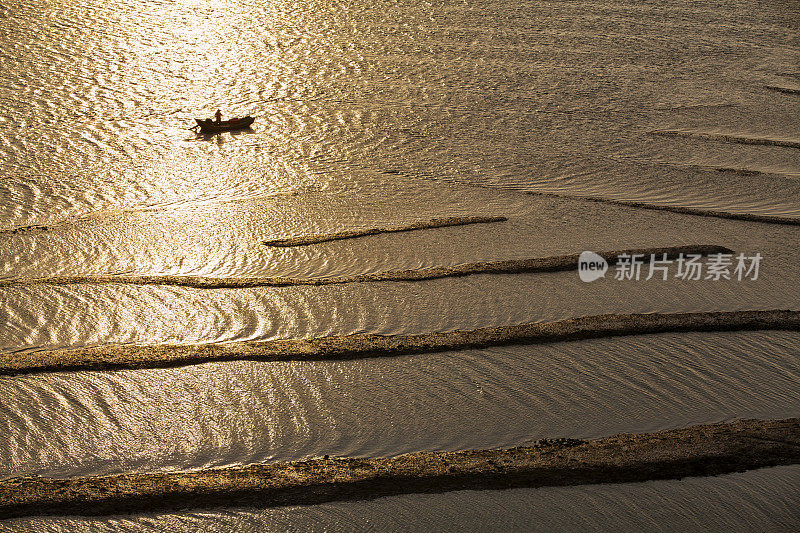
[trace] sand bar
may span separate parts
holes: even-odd
[[[357,500],[412,493],[438,493],[455,490],[479,490],[609,483],[623,483],[725,474],[757,468],[800,463],[800,418],[773,421],[745,420],[644,434],[628,434],[588,441],[573,439],[540,440],[530,446],[499,450],[475,450],[459,452],[428,452],[376,459],[324,458],[293,462],[175,473],[149,473],[63,480],[40,478],[17,478],[0,481],[0,518],[47,514],[98,515],[144,511],[250,505],[261,508],[291,505],[312,505],[333,501]]]
[[[40,284],[60,285],[85,284],[170,285],[206,289],[218,289],[297,286],[318,286],[350,283],[416,281],[481,274],[541,273],[577,270],[579,253],[557,256],[470,263],[444,267],[434,267],[329,278],[250,277],[246,278],[225,278],[179,275],[93,275],[59,276],[44,278],[0,280],[0,287]],[[675,260],[681,255],[733,254],[732,250],[722,246],[703,244],[666,247],[657,247],[599,252],[613,267],[618,256],[640,254],[642,263],[648,263],[653,256],[658,260],[662,260],[665,254],[668,260]]]
[[[505,216],[464,216],[460,217],[437,218],[426,221],[421,221],[402,226],[376,227],[344,231],[331,234],[298,236],[264,241],[264,245],[276,247],[290,247],[303,246],[331,241],[349,239],[379,234],[411,231],[483,223],[489,223],[507,221]]]
[[[618,336],[673,332],[763,330],[779,330],[800,331],[800,311],[780,310],[755,310],[751,311],[630,314],[611,314],[582,317],[546,323],[529,323],[462,331],[439,332],[410,335],[391,335],[359,334],[317,338],[188,345],[114,345],[68,350],[15,352],[0,353],[0,374],[15,374],[75,370],[110,370],[177,366],[227,360],[289,361],[334,360],[393,356],[490,347],[504,345],[545,343]]]

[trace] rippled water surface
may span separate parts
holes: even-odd
[[[206,343],[370,332],[387,334],[458,330],[606,313],[798,309],[800,218],[800,10],[796,2],[412,1],[11,0],[0,5],[0,281],[25,281],[0,288],[0,351],[13,352],[119,344]],[[324,454],[379,456],[415,451],[507,446],[546,436],[596,437],[622,431],[646,431],[742,417],[775,418],[800,415],[797,332],[752,332],[645,336],[334,363],[218,363],[162,370],[60,373],[0,378],[0,478],[22,475],[74,476],[134,471],[169,470],[293,459]],[[697,514],[759,497],[764,505],[742,505],[729,521],[734,526],[795,524],[799,517],[762,495],[773,488],[783,495],[800,477],[791,468],[672,484],[664,501],[650,485],[420,496],[266,513],[202,513],[153,519],[174,526],[265,524],[276,530],[300,523],[319,529],[350,523],[402,529],[412,507],[421,527],[465,507],[484,506],[492,517],[514,508],[508,527],[535,527],[569,514],[562,497],[587,510],[564,525],[634,527],[646,514],[659,524],[692,524],[689,514],[667,517],[657,511],[704,493]],[[576,273],[483,275],[414,282],[353,283],[333,286],[204,290],[160,285],[40,284],[35,278],[124,273],[222,277],[275,276],[325,278],[486,261],[690,243],[716,244],[764,257],[758,280],[735,281],[580,281]],[[263,240],[407,224],[442,216],[507,216],[509,221],[378,235],[292,248],[267,247]],[[255,115],[253,129],[207,137],[187,131],[195,117],[209,116],[218,108],[226,115]],[[752,222],[625,206],[614,201],[779,217],[795,224]],[[67,520],[33,520],[15,526],[61,530],[80,526]],[[534,492],[540,508],[526,510]]]
[[[455,450],[515,446],[546,437],[601,437],[625,431],[652,431],[735,418],[782,418],[796,415],[800,408],[797,386],[800,364],[795,350],[800,338],[797,332],[708,333],[668,334],[529,346],[520,346],[386,359],[328,362],[259,363],[255,362],[212,363],[184,368],[109,372],[57,373],[0,379],[5,393],[0,428],[10,430],[0,449],[6,461],[0,476],[33,475],[60,477],[115,474],[130,471],[182,470],[333,455],[382,457],[423,450]]]

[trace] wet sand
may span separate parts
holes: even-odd
[[[754,311],[632,314],[611,314],[583,317],[547,323],[529,323],[464,331],[441,332],[412,335],[389,335],[360,334],[317,338],[265,341],[245,341],[220,344],[182,345],[115,345],[69,350],[0,353],[0,374],[85,370],[106,370],[179,366],[215,361],[234,360],[282,361],[330,360],[381,357],[480,348],[503,345],[546,343],[617,336],[672,332],[762,330],[779,330],[800,331],[800,311],[778,310]]]
[[[111,283],[135,285],[166,285],[208,289],[247,288],[266,286],[275,287],[309,285],[317,286],[324,285],[389,281],[416,281],[481,274],[540,273],[577,270],[579,254],[473,263],[444,267],[436,267],[332,278],[297,278],[275,277],[223,278],[175,275],[103,275],[61,276],[48,278],[0,280],[0,287],[37,284],[67,285],[72,284],[100,284]],[[639,254],[643,263],[649,263],[652,255],[661,260],[665,254],[668,260],[676,260],[681,253],[686,255],[733,254],[732,250],[718,245],[688,245],[683,246],[652,248],[642,248],[602,252],[597,252],[613,265],[620,254]]]
[[[172,509],[251,505],[262,508],[291,505],[312,505],[333,501],[359,500],[408,493],[438,493],[455,490],[478,490],[608,483],[623,483],[726,474],[750,469],[800,463],[800,418],[770,421],[748,420],[698,426],[647,434],[628,434],[588,441],[569,439],[541,440],[530,446],[499,450],[475,450],[459,452],[423,452],[391,458],[366,459],[326,458],[294,462],[189,472],[136,474],[65,480],[41,478],[17,478],[0,481],[0,518],[50,514],[97,515]]]
[[[507,217],[499,216],[472,216],[470,217],[458,217],[440,218],[417,222],[409,225],[380,228],[376,227],[357,230],[346,231],[332,234],[300,236],[264,241],[264,245],[277,247],[289,247],[302,246],[324,242],[354,238],[385,233],[401,232],[482,223],[490,223],[507,221]]]

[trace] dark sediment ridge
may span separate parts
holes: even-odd
[[[467,217],[459,217],[439,218],[414,223],[409,225],[380,228],[376,227],[357,230],[353,230],[325,235],[316,235],[300,236],[264,241],[264,245],[276,247],[289,247],[302,246],[331,241],[347,239],[379,234],[410,231],[482,223],[487,223],[507,221],[507,217],[499,216],[471,216]]]
[[[208,289],[247,288],[266,286],[274,287],[308,285],[314,286],[351,283],[391,281],[416,281],[481,274],[540,273],[577,270],[579,253],[559,256],[472,263],[452,266],[396,271],[335,278],[297,278],[275,277],[226,278],[172,275],[100,275],[62,276],[49,278],[0,280],[0,287],[19,285],[42,284],[64,285],[71,284],[99,284],[110,283],[140,285],[169,285]],[[668,259],[676,259],[681,254],[694,254],[705,255],[721,253],[726,254],[734,253],[730,249],[715,245],[688,245],[684,246],[644,248],[602,252],[597,252],[612,265],[616,263],[616,259],[620,254],[642,255],[642,261],[649,262],[652,255],[661,260],[666,253]]]
[[[733,173],[743,176],[773,176],[782,177],[793,174],[786,172],[759,170],[750,168],[713,165],[690,163],[681,163],[666,161],[652,161],[647,164],[663,167],[669,167],[687,170],[706,172]]]
[[[800,463],[800,418],[773,421],[745,420],[709,425],[701,425],[649,434],[628,434],[588,441],[569,439],[541,440],[530,446],[499,450],[476,450],[457,452],[427,452],[377,459],[326,458],[285,463],[174,473],[149,473],[63,480],[40,478],[17,478],[0,481],[0,518],[50,514],[99,515],[172,509],[251,505],[261,508],[291,505],[312,505],[335,501],[361,500],[409,493],[440,493],[455,490],[491,490],[528,487],[567,486],[602,483],[624,483],[726,474],[758,468]]]
[[[30,226],[23,226],[17,227],[12,229],[0,230],[0,235],[32,234],[47,232],[51,229],[49,226],[41,225],[32,225]]]
[[[763,330],[779,330],[800,331],[800,311],[777,310],[755,311],[634,314],[613,314],[590,316],[545,323],[529,323],[471,330],[408,335],[391,335],[359,334],[318,338],[264,341],[244,341],[220,344],[180,345],[115,345],[68,350],[17,352],[0,353],[0,374],[14,374],[76,370],[107,370],[180,366],[214,361],[237,360],[282,361],[338,360],[393,356],[490,347],[504,345],[547,343],[617,336],[673,332]]]
[[[789,94],[800,95],[800,89],[780,86],[770,85],[766,85],[765,87],[770,90],[782,93]]]
[[[793,148],[800,148],[800,141],[789,139],[780,139],[761,137],[744,136],[716,133],[709,133],[679,130],[655,130],[650,133],[655,135],[670,136],[678,136],[721,141],[735,143],[755,145],[763,145]]]
[[[592,196],[559,194],[547,192],[528,191],[524,194],[562,198],[568,198],[619,205],[637,208],[672,212],[682,214],[747,221],[787,225],[800,225],[800,217],[791,217],[745,213],[740,213],[695,207],[674,206],[663,204],[657,204],[641,201],[607,198]]]

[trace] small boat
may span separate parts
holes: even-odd
[[[210,134],[233,130],[248,128],[252,125],[255,119],[251,116],[247,116],[238,118],[233,118],[228,120],[217,122],[211,119],[195,119],[197,125],[190,129],[197,130],[199,127],[199,133]]]

